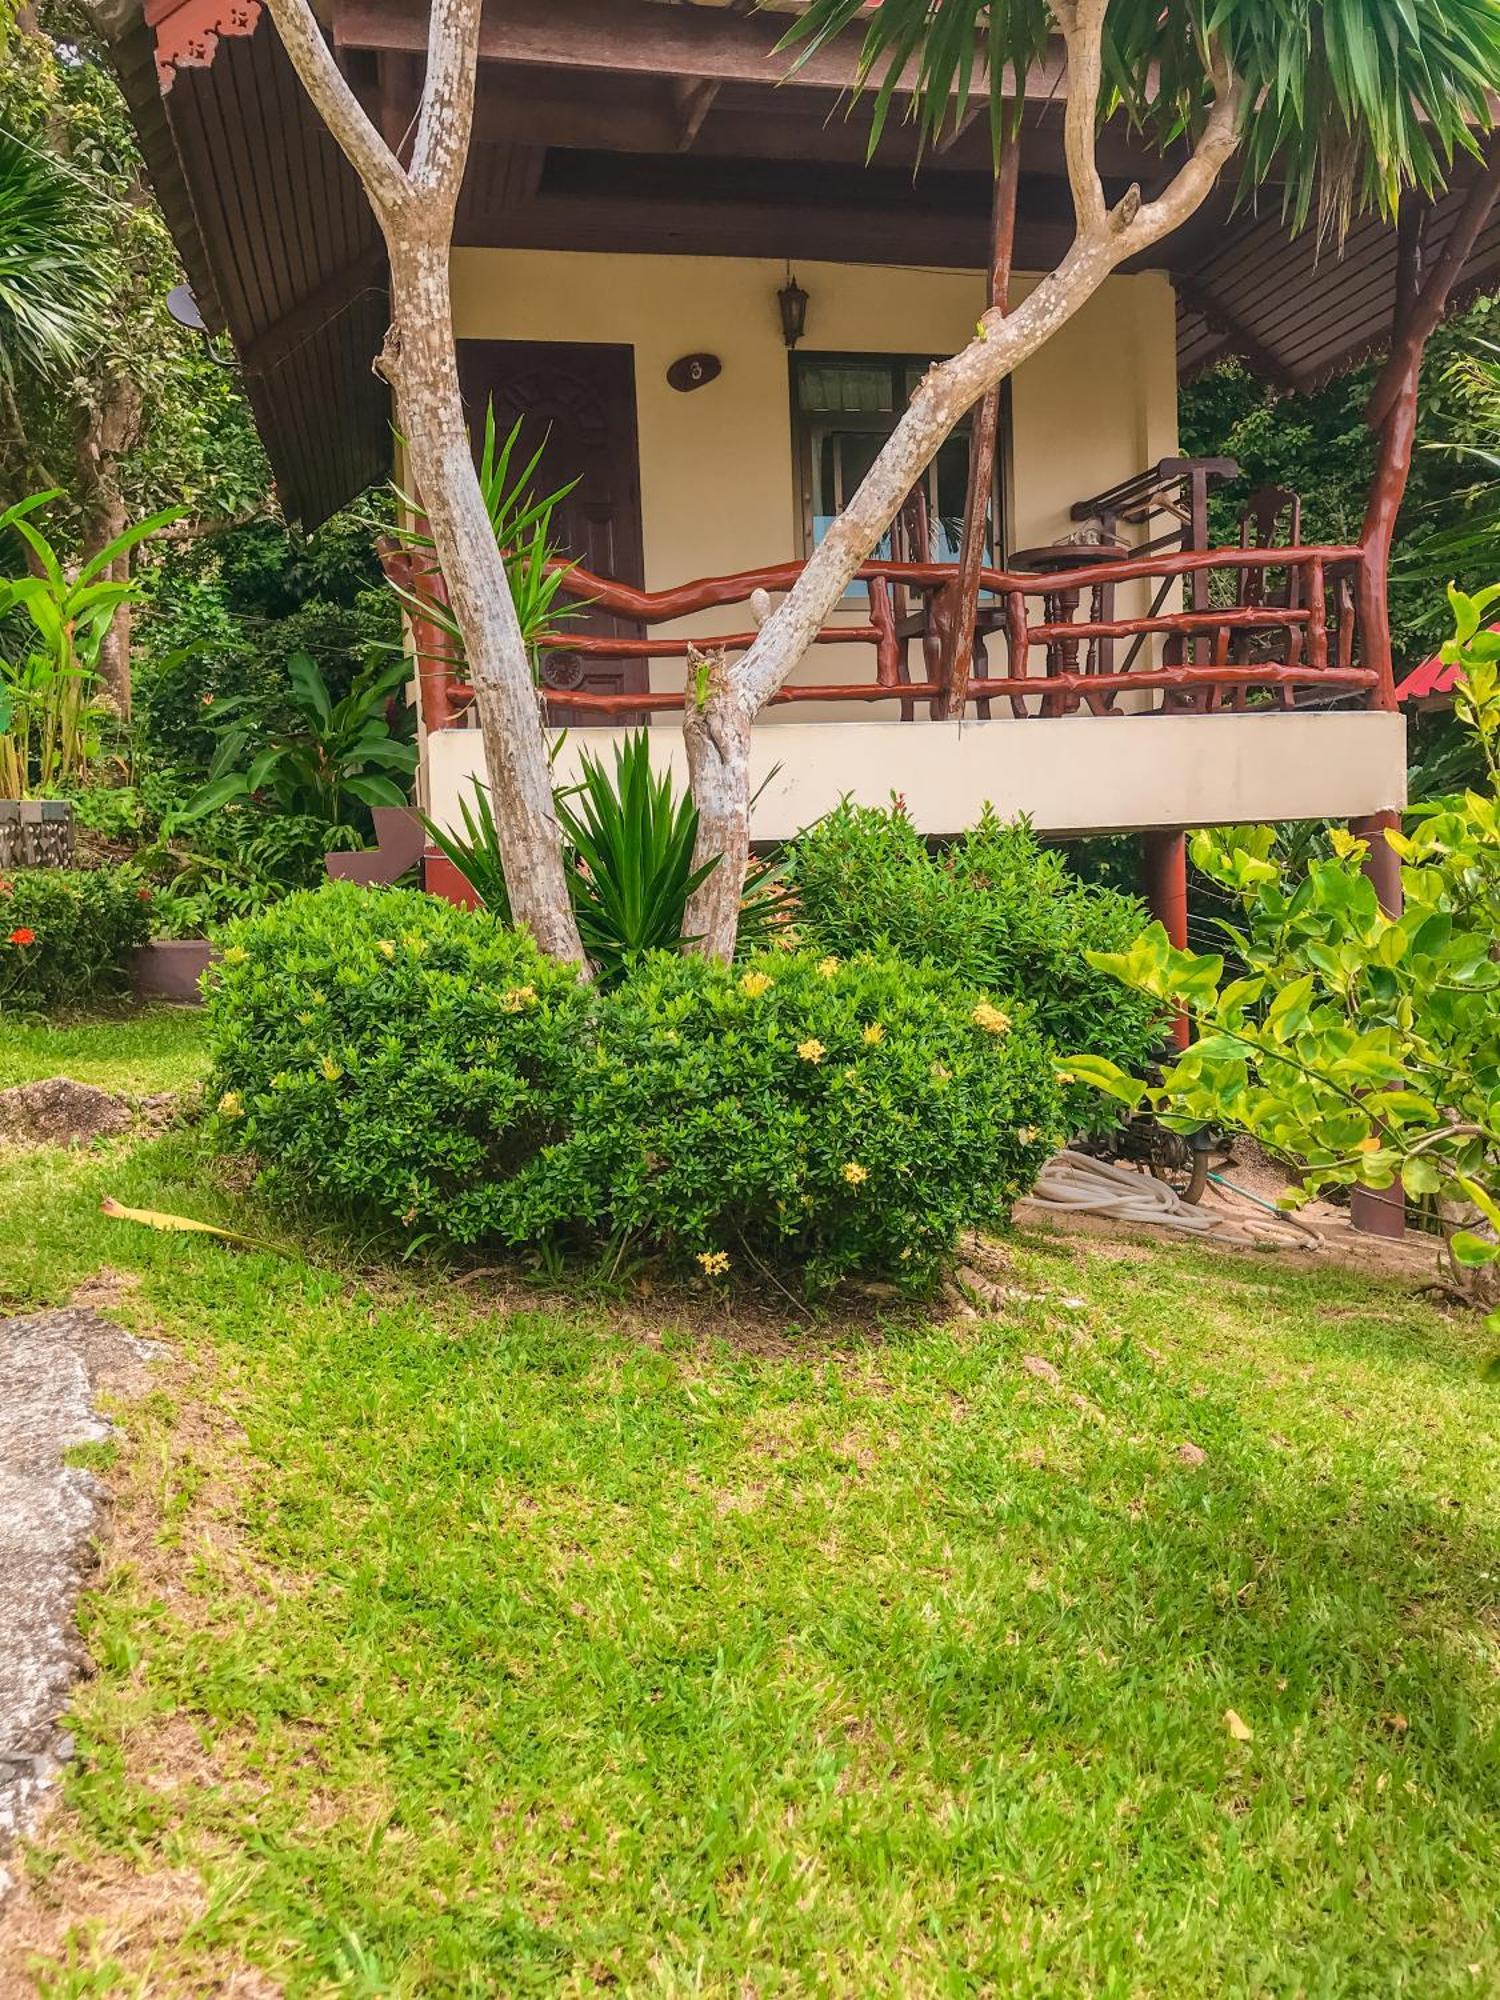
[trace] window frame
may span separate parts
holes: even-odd
[[[910,402],[906,380],[948,357],[885,351],[795,349],[788,355],[788,392],[792,432],[795,530],[800,557],[805,560],[814,552],[815,434],[819,428],[834,428],[888,437]],[[889,370],[895,395],[890,413],[829,412],[826,424],[819,414],[802,409],[798,374],[804,366],[866,366],[881,365]],[[991,506],[997,564],[1002,567],[1008,553],[1009,524],[1013,514],[1011,381],[1008,377],[1002,383]],[[954,428],[953,437],[966,436],[972,421],[972,411]]]

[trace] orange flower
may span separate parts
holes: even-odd
[[[35,931],[27,927],[18,927],[9,934],[8,942],[18,946],[29,946],[35,942],[36,936]]]

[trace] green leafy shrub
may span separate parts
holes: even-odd
[[[224,1130],[256,1151],[277,1181],[318,1193],[336,1206],[423,1234],[436,1231],[468,1242],[483,1232],[518,1242],[531,1230],[528,1191],[542,1147],[565,1133],[571,1081],[588,1028],[590,997],[571,970],[541,956],[528,935],[419,893],[333,884],[288,899],[227,928],[208,998],[215,1096]],[[483,1231],[471,1220],[479,1190],[485,1191]]]
[[[942,967],[973,988],[1026,1003],[1038,1025],[1060,1049],[1090,1051],[1131,1070],[1141,1067],[1160,1037],[1161,1011],[1153,1001],[1128,992],[1088,963],[1085,952],[1125,950],[1147,925],[1149,914],[1137,898],[1074,878],[1059,854],[1042,846],[1026,821],[1003,822],[989,809],[972,831],[935,856],[900,806],[883,811],[846,802],[800,837],[792,850],[788,872],[800,897],[802,930],[808,944],[838,953],[890,950],[916,963]],[[1085,1090],[1069,1095],[1068,1112],[1074,1125],[1100,1123],[1100,1109]]]
[[[128,870],[73,871],[43,869],[18,871],[0,879],[0,1009],[28,1010],[79,1004],[125,989],[129,981],[131,955],[148,937],[150,929],[150,893],[139,876]]]
[[[1456,1231],[1448,1248],[1460,1271],[1500,1265],[1500,735],[1500,634],[1480,628],[1500,601],[1500,585],[1471,597],[1450,588],[1457,633],[1442,657],[1462,668],[1454,703],[1486,775],[1484,786],[1412,809],[1406,831],[1384,834],[1401,861],[1402,911],[1387,915],[1363,869],[1369,845],[1338,829],[1331,834],[1332,855],[1287,867],[1275,828],[1230,828],[1197,835],[1193,859],[1234,897],[1240,922],[1221,925],[1233,956],[1176,951],[1156,925],[1124,952],[1099,954],[1099,966],[1131,988],[1188,1012],[1198,1036],[1150,1090],[1089,1053],[1077,1058],[1078,1075],[1132,1107],[1141,1102],[1182,1127],[1211,1120],[1248,1132],[1304,1170],[1287,1206],[1332,1187],[1361,1187],[1442,1201],[1449,1222],[1464,1213],[1480,1226]]]
[[[596,1046],[581,1079],[573,1136],[548,1159],[549,1178],[600,1232],[666,1248],[712,1272],[765,1265],[797,1269],[807,1289],[818,1290],[853,1272],[884,1275],[914,1290],[929,1284],[962,1229],[1002,1222],[1057,1142],[1063,1120],[1053,1058],[1041,1037],[946,974],[884,957],[848,961],[775,953],[735,966],[663,953],[650,958],[600,1005]]]
[[[1062,1127],[1053,1056],[1041,1037],[943,972],[873,958],[842,964],[782,953],[734,967],[654,953],[612,991],[588,987],[495,920],[410,893],[329,885],[229,928],[209,999],[215,1098],[225,1139],[249,1147],[289,1192],[314,1193],[370,1220],[463,1243],[628,1242],[711,1273],[773,1264],[816,1288],[854,1271],[887,1275],[914,1289],[929,1281],[961,1228],[998,1222],[1030,1183]]]

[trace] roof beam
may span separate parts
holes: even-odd
[[[1282,389],[1296,391],[1302,386],[1286,364],[1208,290],[1193,278],[1174,274],[1174,284],[1182,303],[1202,318],[1208,326],[1221,335],[1255,372]]]
[[[855,81],[862,31],[856,28],[810,54],[800,66],[777,48],[790,23],[786,15],[668,6],[657,0],[488,0],[481,30],[480,57],[508,63],[694,79],[719,83],[786,83],[789,87],[847,88]],[[428,41],[427,0],[335,0],[331,23],[336,47],[424,52]],[[1043,102],[1057,96],[1063,86],[1060,50],[1026,78],[1025,97]],[[1014,92],[1014,81],[1007,72],[1006,91]],[[976,80],[985,73],[977,60]]]

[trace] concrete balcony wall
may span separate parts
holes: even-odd
[[[757,729],[753,749],[754,783],[762,788],[752,823],[757,840],[783,841],[836,806],[846,794],[865,804],[884,805],[899,791],[917,827],[931,835],[953,835],[974,824],[987,802],[1005,817],[1028,815],[1041,832],[1071,834],[1313,818],[1342,820],[1403,805],[1406,797],[1404,718],[1379,712],[1265,712],[1244,714],[1077,716],[941,723],[880,720],[788,721]],[[427,811],[444,826],[460,825],[459,803],[485,774],[478,731],[453,728],[427,737],[423,774]],[[569,732],[557,762],[563,783],[576,774],[583,750],[606,756],[624,731],[589,727]],[[684,789],[687,765],[676,718],[659,717],[650,731],[654,757],[666,761]]]

